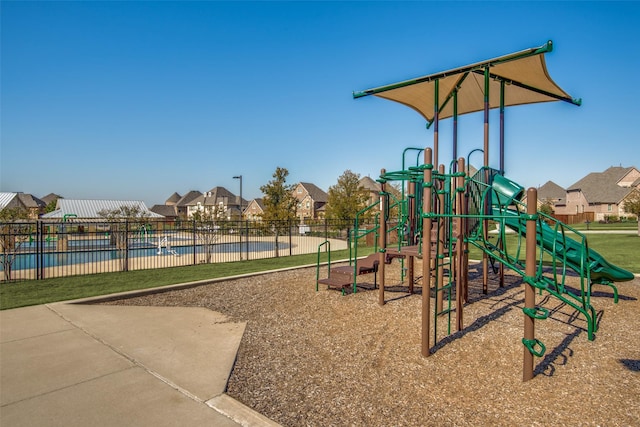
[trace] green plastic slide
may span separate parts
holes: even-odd
[[[593,249],[589,249],[586,259],[583,255],[587,248],[581,243],[566,236],[562,231],[562,227],[558,230],[553,228],[543,221],[536,221],[536,237],[538,242],[548,253],[553,254],[578,274],[585,273],[588,266],[592,283],[605,283],[627,281],[634,280],[634,274],[626,270],[609,263],[606,259]],[[524,236],[526,235],[526,223],[519,212],[505,207],[511,205],[514,199],[518,200],[524,191],[523,187],[501,175],[495,175],[492,187],[496,196],[493,200],[493,215],[498,222],[503,222],[505,226]]]
[[[586,248],[579,242],[568,237],[561,232],[555,230],[544,222],[538,221],[536,228],[536,237],[538,242],[548,252],[556,255],[562,261],[566,259],[566,265],[579,274],[586,271],[586,267],[590,267],[590,275],[592,283],[600,283],[630,281],[634,279],[634,274],[610,263],[594,249],[588,249],[588,257],[584,262],[588,265],[583,265],[582,254]],[[520,219],[519,213],[513,210],[494,207],[493,212],[494,216],[504,222],[505,226],[524,236],[526,235],[526,223]]]

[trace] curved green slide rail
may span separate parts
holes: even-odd
[[[538,221],[536,228],[537,238],[545,250],[566,257],[567,266],[579,274],[583,273],[586,266],[582,266],[582,253],[585,249],[583,244],[565,235],[560,231],[555,230],[543,221]],[[595,250],[589,248],[587,262],[590,269],[590,275],[592,283],[600,283],[630,281],[634,279],[634,274],[609,262]],[[515,210],[493,207],[493,215],[501,218],[506,226],[523,236],[526,236],[526,224],[521,219],[520,213]]]
[[[539,244],[547,251],[566,260],[567,266],[579,274],[585,275],[588,267],[592,283],[606,284],[612,282],[630,281],[634,279],[634,274],[610,263],[601,255],[593,249],[587,249],[586,245],[566,236],[561,229],[553,228],[543,221],[536,221],[536,236]],[[523,236],[526,236],[526,221],[523,220],[520,212],[505,207],[513,203],[513,199],[518,200],[524,191],[523,187],[501,175],[495,175],[492,187],[497,197],[493,198],[492,214],[498,221],[502,221],[508,227]],[[587,251],[588,258],[584,260],[583,254]]]

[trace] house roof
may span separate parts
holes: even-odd
[[[149,209],[150,211],[168,218],[175,217],[179,216],[178,215],[176,211],[176,207],[173,205],[158,205],[158,204],[153,206]]]
[[[179,199],[176,203],[176,205],[181,207],[189,205],[195,199],[203,195],[200,191],[192,190],[186,194]]]
[[[237,196],[225,188],[220,186],[216,186],[190,202],[189,205],[195,205],[198,203],[205,206],[212,206],[217,204],[222,203],[227,206],[232,205],[239,205]],[[247,201],[243,199],[243,205]]]
[[[30,208],[37,208],[44,207],[47,205],[42,200],[30,194],[22,193],[17,193],[17,196],[25,207]]]
[[[368,176],[364,176],[366,177],[362,177],[359,181],[359,185],[367,190],[371,192],[379,192],[380,190],[380,184]]]
[[[170,205],[177,204],[180,200],[183,197],[176,192],[174,192],[165,202],[166,205]]]
[[[58,199],[62,198],[63,197],[54,193],[50,193],[40,199],[47,205],[52,202],[57,200]]]
[[[12,205],[16,207],[23,207],[27,209],[38,209],[47,205],[41,200],[30,194],[18,192],[0,192],[0,210]]]
[[[263,198],[255,198],[248,204],[249,206],[252,202],[253,203],[257,204],[260,209],[264,211],[265,207],[264,203]],[[247,207],[248,209],[248,206]]]
[[[328,194],[314,184],[303,182],[298,183],[304,188],[312,199],[316,202],[322,202],[326,203],[328,200]]]
[[[581,191],[589,203],[619,203],[633,188],[621,187],[616,184],[635,167],[611,167],[603,172],[595,172],[589,174],[569,187],[566,191]]]
[[[566,190],[557,184],[552,181],[547,181],[545,184],[538,188],[538,199],[542,201],[560,201],[565,199],[566,195]]]
[[[8,206],[9,203],[13,200],[17,193],[5,192],[0,192],[0,210],[3,209]]]
[[[163,216],[150,211],[142,201],[120,200],[87,200],[59,199],[57,202],[57,208],[55,211],[42,215],[43,219],[65,218],[65,216],[74,215],[80,219],[103,219],[104,217],[98,213],[104,210],[113,210],[118,209],[123,206],[138,208],[150,218],[162,218]]]

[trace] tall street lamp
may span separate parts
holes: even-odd
[[[240,260],[242,260],[243,259],[242,254],[242,230],[243,208],[242,187],[242,175],[236,175],[238,176],[233,176],[233,179],[239,179],[240,185],[240,199],[239,203],[240,211],[240,221],[239,238],[240,248],[239,246],[240,252]]]
[[[240,215],[242,220],[243,207],[242,188],[242,175],[237,175],[239,176],[233,176],[233,179],[239,179],[240,183],[240,200],[239,204],[240,208]]]

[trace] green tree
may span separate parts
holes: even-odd
[[[293,195],[294,186],[286,184],[286,179],[289,173],[286,168],[277,167],[273,175],[273,179],[259,188],[263,194],[264,212],[262,216],[262,221],[268,225],[275,236],[275,256],[279,257],[278,242],[278,238],[280,234],[287,232],[291,221],[295,220],[295,210],[297,201]]]
[[[624,200],[624,211],[631,214],[635,215],[638,221],[638,236],[640,236],[640,188],[635,188]]]
[[[539,211],[547,215],[551,216],[554,212],[553,206],[550,202],[546,201],[540,206]]]
[[[365,188],[360,185],[360,175],[355,173],[350,170],[346,170],[337,180],[337,184],[329,188],[326,212],[327,219],[336,221],[339,228],[345,228],[351,226],[356,217],[356,214],[367,206],[369,199],[369,193]],[[371,217],[372,213],[368,212],[366,216]]]
[[[538,210],[545,215],[549,216],[550,218],[554,213],[554,211],[552,203],[548,201],[544,201]],[[545,223],[546,222],[550,224],[553,222],[549,219],[545,219]]]
[[[117,248],[124,250],[125,254],[128,248],[128,240],[131,233],[134,233],[142,227],[146,227],[146,220],[149,215],[149,213],[141,209],[139,205],[124,205],[113,209],[105,209],[98,211],[98,215],[110,223],[110,234],[111,244]],[[120,258],[121,260],[121,267],[122,271],[128,271],[128,256],[124,256]]]
[[[8,281],[12,279],[12,269],[15,258],[20,249],[21,245],[27,241],[34,224],[28,221],[29,214],[27,210],[19,207],[7,208],[0,210],[0,246],[4,279]]]
[[[55,211],[57,206],[57,200],[53,200],[47,204],[45,208],[45,213],[49,213]]]

